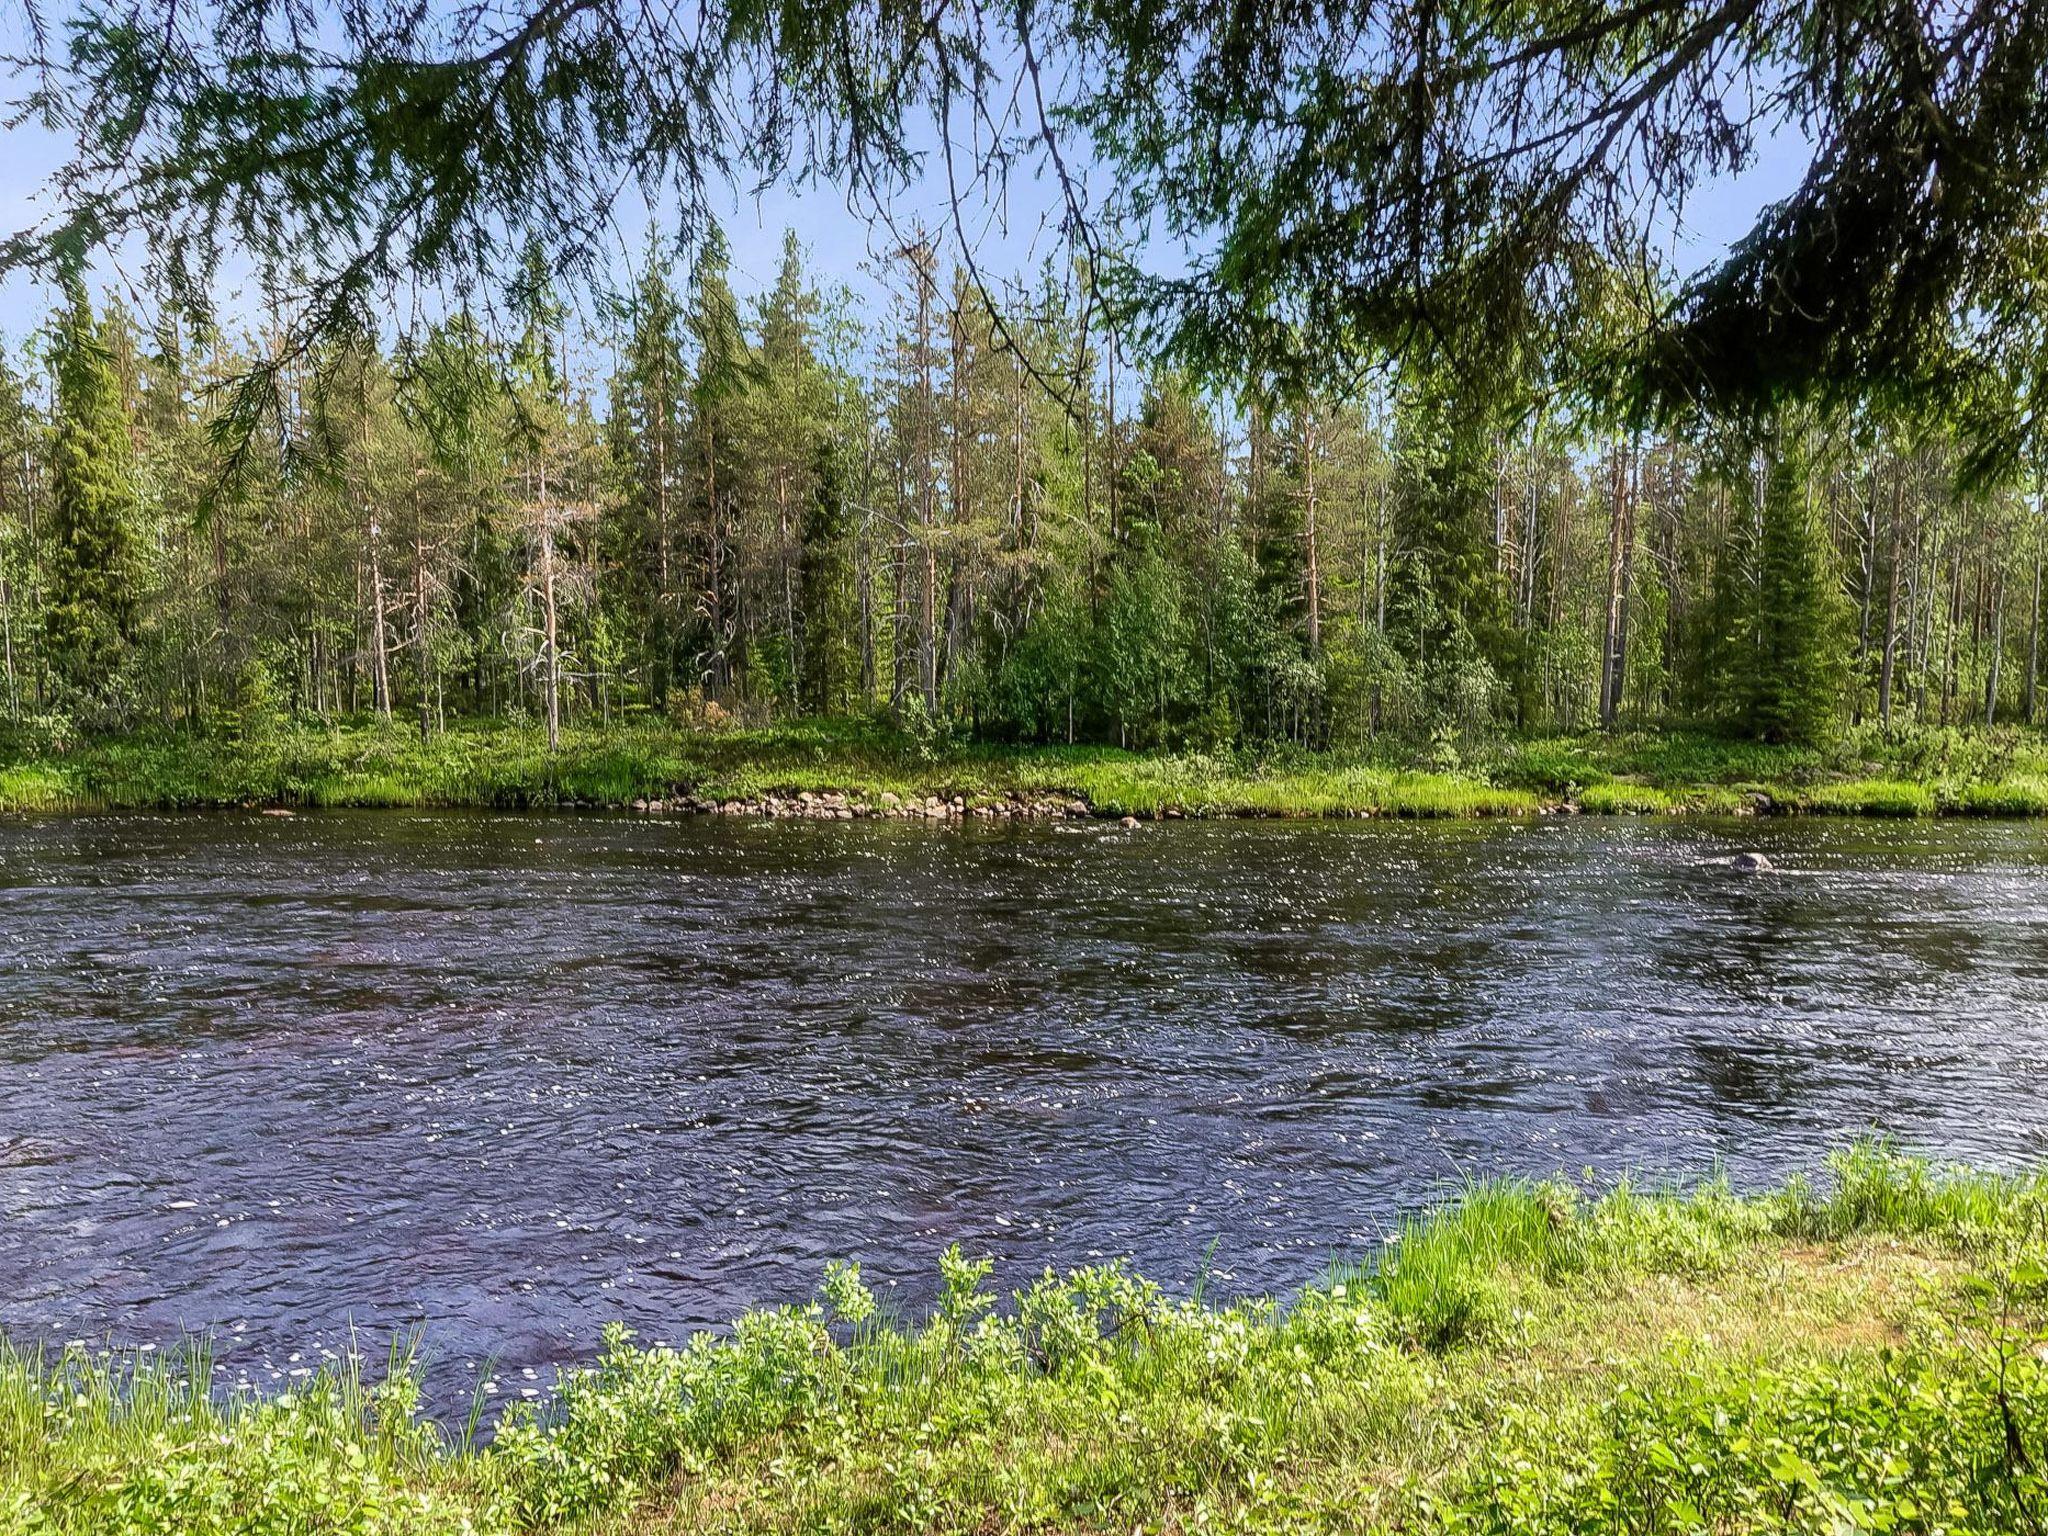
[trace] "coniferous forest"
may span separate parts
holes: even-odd
[[[2048,0],[23,0],[0,11],[0,1534],[5,1536],[2048,1536]]]
[[[2044,518],[2032,478],[1966,475],[1966,447],[1938,426],[1877,410],[1640,425],[1591,404],[1521,398],[1475,410],[1452,378],[1389,366],[1340,394],[1198,384],[1122,342],[1088,286],[1053,273],[994,302],[922,243],[899,254],[881,306],[814,285],[793,234],[771,286],[742,298],[716,242],[686,271],[655,254],[593,328],[537,283],[503,343],[463,316],[277,359],[262,331],[196,333],[74,284],[7,362],[0,514],[0,614],[7,718],[87,731],[230,725],[252,712],[309,719],[384,717],[433,734],[460,718],[596,725],[647,718],[697,723],[884,712],[908,727],[998,741],[1209,747],[1283,742],[1312,747],[1686,722],[1772,742],[1821,743],[1843,726],[2039,723]]]

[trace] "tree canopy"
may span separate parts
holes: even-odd
[[[559,276],[600,261],[621,196],[635,186],[702,235],[718,188],[738,182],[829,178],[874,214],[921,176],[942,175],[958,203],[994,198],[1018,174],[1051,178],[1068,227],[1131,320],[1183,363],[1306,386],[1392,353],[1442,366],[1474,388],[1505,376],[1590,383],[1630,411],[1772,412],[1788,398],[1896,396],[1964,418],[1985,460],[2011,459],[2032,429],[2043,326],[2043,204],[2048,195],[2048,0],[1581,0],[941,1],[729,0],[653,9],[628,0],[470,0],[431,9],[406,0],[87,0],[59,26],[35,11],[31,106],[80,130],[53,216],[6,247],[8,264],[66,263],[96,244],[140,233],[168,283],[196,303],[226,250],[248,251],[301,300],[308,335],[355,323],[398,278],[517,288],[533,241]],[[1658,254],[1704,183],[1749,164],[1765,145],[1807,159],[1797,186],[1704,271],[1676,282]],[[1135,247],[1106,238],[1112,217],[1149,235]]]

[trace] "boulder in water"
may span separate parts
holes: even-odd
[[[1731,867],[1738,872],[1749,873],[1764,873],[1773,871],[1775,866],[1767,856],[1759,852],[1745,851],[1734,856],[1731,862]]]

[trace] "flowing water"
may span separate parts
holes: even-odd
[[[658,1339],[810,1292],[827,1258],[848,1255],[912,1310],[945,1244],[998,1255],[1000,1280],[1122,1253],[1163,1281],[1285,1291],[1464,1174],[1584,1169],[1781,1177],[1872,1126],[1939,1153],[1997,1165],[2048,1158],[2048,830],[2037,824],[1609,821],[1437,824],[916,825],[376,814],[84,818],[0,821],[0,1329],[18,1338],[168,1345],[192,1329],[216,1338],[223,1376],[275,1385],[356,1340],[372,1350],[417,1327],[442,1399],[534,1393],[615,1317]],[[1780,872],[1745,877],[1714,861],[1746,846],[1767,850]]]

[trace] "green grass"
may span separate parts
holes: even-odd
[[[1955,794],[1953,808],[1963,813],[2009,817],[2048,815],[2048,774],[2030,773],[1964,785]]]
[[[1577,802],[1584,813],[1600,815],[1647,814],[1667,814],[1683,808],[1684,800],[1680,792],[1655,786],[1619,781],[1610,781],[1589,786],[1581,793]]]
[[[835,1265],[811,1304],[749,1313],[727,1334],[646,1350],[614,1331],[593,1367],[566,1375],[545,1407],[513,1409],[487,1441],[419,1418],[416,1377],[403,1360],[376,1380],[349,1364],[276,1398],[214,1391],[203,1353],[168,1361],[0,1349],[0,1531],[72,1536],[559,1532],[1128,1533],[1134,1531],[1521,1533],[2024,1532],[2048,1503],[2048,1181],[1943,1170],[1869,1143],[1835,1157],[1821,1179],[1746,1198],[1717,1181],[1681,1191],[1560,1181],[1478,1183],[1292,1298],[1219,1304],[1171,1294],[1116,1265],[1051,1274],[998,1301],[984,1264],[950,1251],[941,1262],[939,1302],[921,1325],[886,1325],[856,1269]]]
[[[798,722],[761,730],[691,730],[644,723],[571,730],[553,755],[536,727],[465,724],[425,742],[411,729],[365,723],[280,728],[249,739],[167,733],[75,741],[0,735],[0,812],[260,806],[540,808],[567,802],[608,805],[690,796],[723,801],[837,791],[870,805],[882,796],[962,798],[983,805],[1023,799],[1084,800],[1098,815],[1519,817],[1567,806],[1598,814],[1741,813],[1756,809],[1880,815],[2048,815],[2048,745],[2029,733],[1852,735],[1828,753],[1765,746],[1687,732],[1504,741],[1461,750],[1388,745],[1368,755],[1300,752],[1137,753],[1092,746],[921,745],[876,720]]]
[[[1891,779],[1863,778],[1844,782],[1819,785],[1798,794],[1796,804],[1803,811],[1818,814],[1845,814],[1884,817],[1916,817],[1933,815],[1940,807],[1940,800],[1934,788],[1927,785]]]

